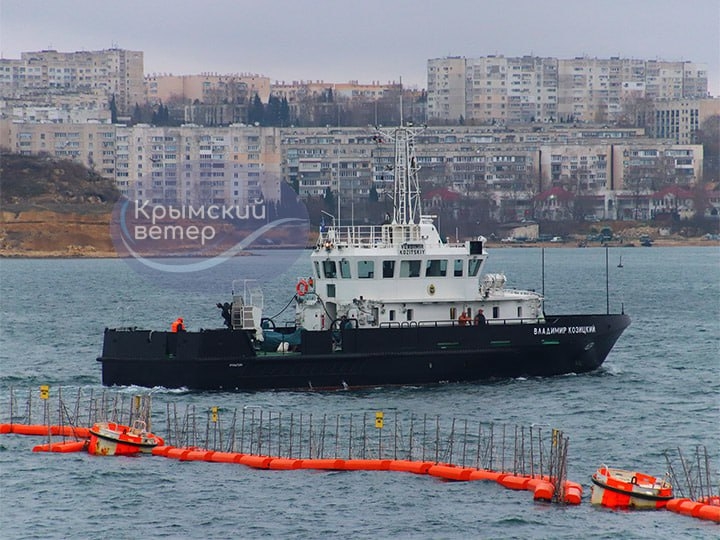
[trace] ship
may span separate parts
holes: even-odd
[[[392,177],[392,210],[381,225],[340,224],[339,219],[321,225],[310,259],[311,273],[293,282],[294,321],[285,324],[263,317],[263,289],[256,284],[234,284],[231,299],[223,307],[227,327],[178,332],[139,329],[135,327],[105,328],[100,361],[103,385],[179,388],[202,391],[308,390],[427,385],[524,377],[544,377],[598,370],[631,320],[625,313],[571,314],[545,314],[543,294],[509,287],[504,273],[482,273],[488,257],[484,236],[454,242],[440,237],[434,216],[423,214],[414,139],[423,128],[402,123],[392,130],[378,130],[378,141],[394,144],[394,156],[387,168]]]

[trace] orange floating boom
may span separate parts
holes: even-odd
[[[713,497],[706,501],[696,501],[686,498],[672,499],[667,502],[666,509],[673,512],[696,518],[720,523],[720,501],[716,506],[714,499],[718,499]]]
[[[153,455],[186,461],[198,461],[242,464],[257,469],[285,470],[312,469],[318,470],[379,471],[396,471],[423,474],[454,481],[492,480],[509,489],[532,491],[536,501],[551,501],[555,492],[555,487],[549,478],[541,476],[515,475],[448,464],[438,464],[431,462],[416,462],[408,460],[370,459],[347,459],[325,458],[306,459],[251,455],[239,453],[212,451],[193,448],[178,448],[170,446],[159,446],[151,450]],[[564,502],[568,504],[580,504],[582,495],[582,485],[567,481],[565,485],[565,495]]]
[[[73,437],[85,439],[90,437],[89,429],[85,427],[65,426],[32,425],[18,424],[0,424],[0,434],[10,434],[8,433],[36,436],[60,436]]]
[[[33,447],[32,452],[57,452],[62,453],[75,452],[87,450],[88,446],[88,440],[81,441],[59,442],[40,445]]]

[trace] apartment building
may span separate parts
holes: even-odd
[[[301,196],[323,197],[329,189],[345,206],[368,199],[373,186],[383,198],[392,189],[393,144],[371,128],[268,128],[240,125],[216,128],[187,125],[180,127],[130,126],[102,124],[54,124],[4,121],[0,119],[0,145],[23,154],[45,153],[74,159],[115,180],[122,193],[129,198],[157,203],[243,205],[258,199],[279,200],[281,181],[293,185]],[[531,216],[535,197],[546,190],[558,187],[579,197],[598,197],[592,212],[599,217],[613,217],[623,197],[636,198],[641,193],[648,196],[664,185],[693,185],[702,175],[703,150],[701,145],[676,143],[668,139],[648,139],[640,128],[531,127],[509,130],[502,127],[428,127],[417,135],[416,152],[423,184],[447,187],[469,199],[492,201],[492,218],[506,221]]]
[[[429,122],[456,123],[459,119],[467,116],[466,105],[466,59],[462,57],[448,57],[440,59],[430,59],[427,63],[427,87],[428,91],[427,106],[427,116]]]
[[[204,103],[228,102],[234,103],[240,100],[251,99],[257,94],[263,102],[267,103],[270,93],[270,79],[261,75],[248,73],[230,74],[220,74],[202,73],[204,74],[192,75],[153,74],[145,77],[148,101],[153,104],[177,101],[184,103],[198,101]]]
[[[529,56],[523,57],[486,56],[470,58],[453,57],[428,60],[428,121],[456,122],[461,117],[469,123],[518,123],[534,121],[545,122],[609,122],[619,119],[630,99],[701,99],[707,97],[707,69],[703,64],[629,59],[616,57],[607,59],[581,57],[570,59],[542,58]]]
[[[324,196],[328,189],[338,194],[342,200],[349,201],[367,199],[373,183],[373,165],[377,144],[377,139],[374,132],[365,128],[290,128],[282,130],[281,146],[283,178],[296,188],[299,196]]]
[[[114,125],[96,123],[74,124],[24,122],[14,122],[3,118],[0,122],[0,146],[22,155],[47,154],[66,159],[71,159],[85,165],[107,178],[114,179],[116,174],[115,161],[115,151],[116,129]]]
[[[21,53],[21,59],[0,59],[0,95],[7,98],[14,98],[42,104],[51,104],[55,96],[70,94],[92,94],[98,91],[104,95],[107,102],[114,94],[119,113],[128,114],[134,105],[145,101],[143,52],[113,48],[97,51],[60,52],[53,50],[47,50]]]
[[[189,125],[176,128],[138,125],[130,127],[117,126],[117,183],[122,193],[130,199],[161,203],[204,205],[245,205],[256,200],[277,201],[280,195],[280,138],[277,128],[258,128],[250,126],[231,126],[223,128],[211,128]]]
[[[686,99],[658,100],[653,104],[653,118],[651,124],[651,132],[654,137],[673,139],[676,143],[689,144],[697,142],[697,133],[705,121],[713,116],[720,116],[720,98],[690,100]]]

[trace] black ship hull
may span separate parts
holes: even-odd
[[[186,388],[193,390],[332,389],[400,385],[424,385],[448,382],[470,382],[493,378],[509,378],[525,376],[549,376],[593,371],[600,366],[630,321],[626,314],[608,315],[575,315],[547,316],[545,324],[490,324],[475,326],[427,324],[369,329],[343,329],[340,335],[331,331],[303,331],[300,351],[267,353],[255,351],[249,332],[241,330],[205,330],[198,332],[171,333],[132,329],[106,329],[102,356],[97,359],[102,365],[102,381],[104,385],[134,385],[146,387]],[[336,343],[340,338],[343,348],[339,350]]]

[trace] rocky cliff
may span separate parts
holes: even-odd
[[[26,156],[2,152],[0,158],[0,256],[112,256],[114,252],[109,232],[110,217],[113,205],[119,199],[119,193],[113,182],[74,162],[45,156]]]

